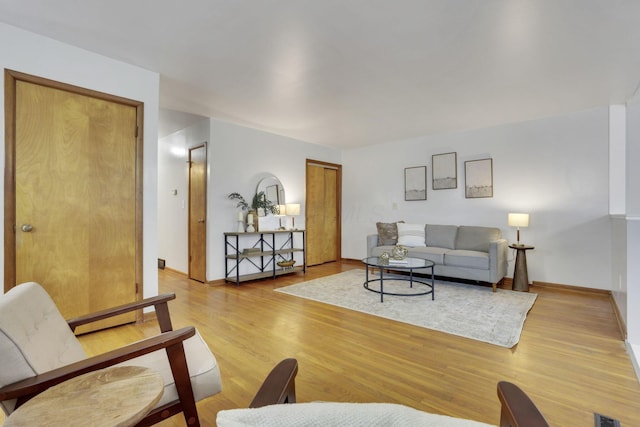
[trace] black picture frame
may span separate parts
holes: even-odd
[[[411,167],[405,168],[404,176],[405,194],[405,201],[418,201],[427,199],[427,166],[419,166],[417,167]]]
[[[488,198],[493,197],[493,171],[492,158],[466,161],[465,162],[465,198]]]
[[[457,189],[457,152],[451,152],[449,153],[445,153],[434,155],[432,155],[432,190]]]

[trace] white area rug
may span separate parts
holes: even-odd
[[[350,270],[341,273],[277,289],[276,291],[406,323],[510,348],[518,343],[526,315],[535,302],[537,294],[498,289],[495,294],[490,287],[436,281],[435,290],[435,301],[428,295],[407,297],[401,296],[385,295],[381,304],[380,294],[364,289],[365,270]],[[385,275],[384,288],[385,292],[394,292],[394,287],[399,293],[410,291],[408,281],[387,280]],[[379,289],[378,282],[370,284],[372,288]],[[371,272],[369,278],[378,277],[377,270],[374,276]],[[419,286],[418,291],[422,290],[422,285],[414,284],[414,288]]]

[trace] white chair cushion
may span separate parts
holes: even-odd
[[[0,297],[0,351],[2,355],[2,366],[0,370],[0,387],[86,358],[86,354],[65,320],[48,294],[38,283],[28,282],[15,287]],[[6,413],[13,412],[15,401],[4,401],[1,406]]]
[[[413,426],[436,427],[490,427],[490,425],[474,421],[423,412],[403,405],[384,403],[349,403],[327,402],[303,403],[274,405],[253,409],[236,409],[219,411],[217,417],[217,427],[274,426],[300,427],[317,426],[327,427],[336,426],[365,427],[400,427]]]
[[[184,341],[185,351],[195,400],[198,401],[221,391],[221,381],[219,369],[216,359],[196,329],[196,335]],[[166,351],[164,349],[121,363],[120,365],[147,367],[157,372],[162,376],[164,383],[164,394],[155,407],[161,406],[178,398]]]

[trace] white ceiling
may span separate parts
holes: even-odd
[[[162,108],[221,119],[318,144],[342,147],[353,147],[436,133],[470,129],[561,114],[625,101],[633,95],[640,80],[640,0],[171,0],[0,0],[0,21],[161,73],[160,100]]]

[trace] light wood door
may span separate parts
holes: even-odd
[[[340,177],[341,171],[340,165],[331,164],[308,161],[306,172],[307,187],[306,196],[306,210],[307,250],[307,264],[310,266],[340,260],[340,193],[341,181]]]
[[[207,213],[206,206],[206,174],[207,170],[206,151],[206,146],[204,145],[189,149],[189,278],[205,283],[206,281],[206,217]]]
[[[14,239],[14,251],[9,251],[5,266],[15,266],[13,283],[5,283],[5,287],[28,281],[36,281],[45,287],[64,316],[68,318],[137,300],[138,251],[137,158],[137,107],[27,81],[15,80],[15,174],[10,181],[15,180],[15,234],[4,238]],[[133,313],[97,325],[86,327],[80,332],[136,321]]]

